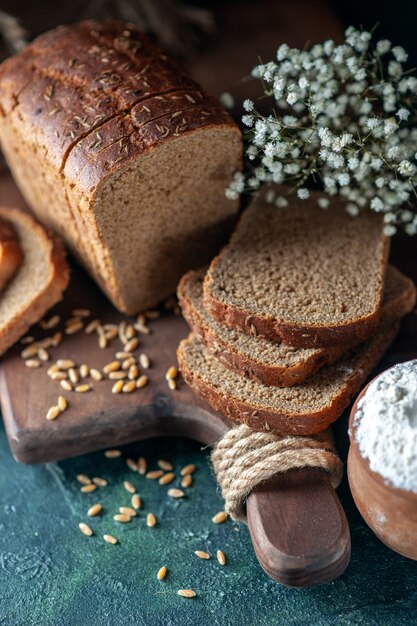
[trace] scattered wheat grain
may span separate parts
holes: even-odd
[[[121,457],[122,452],[118,449],[109,449],[104,452],[104,456],[109,459],[115,459]]]
[[[197,596],[196,592],[190,589],[179,589],[177,592],[178,595],[187,598],[193,598]]]
[[[178,499],[179,498],[183,498],[185,495],[184,491],[181,490],[177,488],[169,488],[167,492],[168,496]]]
[[[87,514],[89,517],[93,517],[96,516],[102,512],[103,508],[101,504],[99,503],[97,503],[93,505],[88,509]]]
[[[79,523],[79,528],[81,532],[85,535],[89,537],[93,535],[93,531],[87,524],[83,523]]]
[[[228,516],[226,512],[224,511],[220,511],[212,518],[212,522],[216,524],[218,524],[222,523],[226,521]]]
[[[118,543],[118,540],[112,535],[107,534],[103,535],[104,542],[105,540],[106,542],[114,545]]]
[[[157,574],[157,578],[158,580],[162,580],[166,577],[167,573],[167,567],[165,566],[163,566],[158,570]]]
[[[153,527],[156,525],[157,521],[155,515],[152,513],[148,513],[146,519],[146,523],[148,527]]]
[[[219,564],[223,566],[224,565],[226,564],[226,559],[225,555],[222,550],[218,549],[216,554]]]
[[[196,550],[195,553],[196,556],[201,559],[207,560],[211,558],[209,553],[200,550]]]

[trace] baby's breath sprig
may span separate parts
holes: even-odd
[[[371,33],[348,27],[343,45],[330,40],[313,46],[310,50],[298,50],[283,44],[277,50],[277,61],[256,65],[251,74],[262,80],[265,95],[272,99],[271,113],[266,116],[256,110],[254,102],[248,99],[243,102],[244,114],[241,121],[247,127],[245,152],[248,165],[244,173],[237,173],[226,193],[229,198],[236,198],[243,192],[253,192],[266,183],[287,184],[302,200],[309,197],[308,183],[311,179],[320,182],[323,192],[318,201],[322,208],[328,208],[330,196],[340,194],[346,201],[346,210],[354,216],[367,206],[383,215],[386,235],[393,235],[401,224],[409,235],[417,234],[417,214],[410,209],[417,196],[417,79],[402,68],[408,57],[403,48],[382,39],[372,46]],[[266,198],[280,207],[288,206],[288,199],[270,189]]]

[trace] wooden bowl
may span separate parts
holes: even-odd
[[[357,507],[363,518],[378,538],[390,548],[400,554],[411,559],[417,560],[417,493],[394,487],[386,483],[382,476],[370,469],[369,461],[362,456],[356,439],[354,421],[358,403],[365,393],[370,383],[360,393],[353,406],[350,414],[349,427],[350,445],[347,470],[351,492]]]

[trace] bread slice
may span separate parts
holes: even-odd
[[[267,386],[289,387],[304,381],[322,366],[334,362],[347,350],[345,346],[329,348],[298,348],[259,337],[253,337],[237,329],[232,329],[214,320],[206,310],[203,299],[203,282],[206,269],[204,268],[197,271],[189,271],[181,280],[178,287],[178,296],[183,315],[192,329],[199,337],[213,355],[227,367]],[[396,319],[412,308],[415,297],[415,289],[412,281],[391,265],[387,270],[383,301],[383,314],[385,319]]]
[[[380,326],[376,334],[365,343],[349,351],[336,363],[323,367],[311,377],[298,386],[285,388],[269,387],[248,379],[222,365],[193,333],[180,343],[177,354],[180,370],[185,380],[195,391],[215,408],[229,417],[245,423],[256,430],[272,430],[279,434],[295,434],[304,435],[316,433],[326,428],[341,415],[397,334],[401,317],[414,307],[416,296],[415,287],[408,282],[392,281]]]
[[[0,207],[0,219],[8,220],[13,226],[19,238],[23,253],[23,259],[20,269],[3,294],[0,295],[0,354],[2,354],[20,338],[29,328],[33,324],[39,321],[49,309],[60,300],[69,280],[69,268],[66,261],[64,248],[57,238],[49,236],[44,229],[27,214],[17,209]]]
[[[204,284],[205,300],[210,313],[220,322],[249,333],[298,347],[353,345],[369,337],[375,330],[378,323],[389,244],[383,233],[381,216],[367,210],[355,218],[348,216],[341,201],[334,201],[328,211],[318,208],[316,194],[312,193],[311,201],[302,201],[292,197],[287,209],[280,209],[266,202],[263,195],[254,201],[243,214],[230,242],[211,263]]]
[[[4,219],[0,219],[0,292],[2,292],[15,274],[22,263],[23,255],[20,243],[16,231],[10,222]]]

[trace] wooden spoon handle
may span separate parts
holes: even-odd
[[[350,533],[345,514],[328,476],[324,470],[314,468],[292,469],[276,476],[255,488],[248,498],[247,505],[247,519],[251,537],[257,559],[264,570],[270,577],[289,587],[304,587],[332,581],[342,574],[350,560]]]

